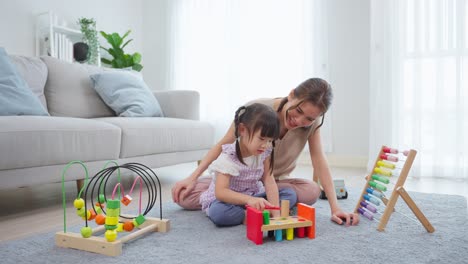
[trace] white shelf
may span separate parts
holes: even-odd
[[[36,18],[36,56],[48,55],[58,59],[70,62],[74,62],[73,55],[73,44],[83,40],[83,35],[81,30],[63,26],[65,23],[61,23],[62,25],[59,25],[57,16],[50,11],[38,14]],[[100,57],[98,53],[98,66],[100,66]]]
[[[58,26],[54,25],[52,29],[55,32],[72,36],[79,37],[81,38],[82,36],[82,34],[80,30],[73,29],[61,26]]]

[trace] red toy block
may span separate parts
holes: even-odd
[[[298,203],[297,206],[298,212],[298,216],[306,219],[311,221],[312,222],[312,226],[306,228],[306,233],[308,238],[313,239],[315,238],[315,208],[311,206],[302,203]]]
[[[263,231],[261,230],[263,223],[263,212],[251,207],[247,207],[246,218],[247,216],[247,238],[252,241],[256,244],[259,245],[263,243]]]

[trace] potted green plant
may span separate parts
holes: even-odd
[[[81,31],[83,35],[83,40],[88,46],[89,47],[87,53],[87,63],[91,64],[96,65],[98,64],[99,42],[97,37],[96,24],[95,20],[91,18],[92,19],[85,18],[81,18],[76,22],[80,25]]]
[[[131,68],[136,71],[141,71],[143,67],[140,63],[141,61],[141,54],[137,52],[130,54],[125,54],[124,49],[133,39],[128,40],[124,43],[125,38],[130,34],[131,30],[128,30],[122,37],[117,33],[108,34],[100,30],[101,35],[104,37],[111,46],[110,48],[100,47],[112,56],[112,60],[104,58],[101,58],[101,62],[105,64],[109,65],[114,68]]]

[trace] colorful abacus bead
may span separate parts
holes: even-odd
[[[384,153],[388,153],[397,154],[398,152],[398,150],[393,148],[387,147],[383,147],[383,151]]]
[[[362,208],[358,208],[358,212],[362,215],[369,219],[369,220],[373,220],[373,216],[372,213],[366,211],[366,210]]]
[[[382,158],[380,159],[387,160],[395,162],[398,162],[399,159],[397,159],[399,158],[391,155],[383,154],[379,157]]]

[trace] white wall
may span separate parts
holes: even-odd
[[[76,22],[80,17],[93,18],[97,21],[97,30],[102,30],[108,33],[117,32],[121,35],[131,28],[132,32],[129,36],[135,40],[127,46],[126,52],[131,53],[138,51],[142,53],[143,32],[142,34],[142,13],[141,0],[82,0],[78,1],[64,0],[17,0],[11,1],[5,0],[1,0],[0,9],[2,14],[0,17],[0,46],[5,47],[8,53],[12,54],[29,55],[35,55],[35,15],[39,13],[51,10],[72,27],[79,28]],[[103,40],[101,40],[101,46],[107,43]]]
[[[145,79],[149,86],[156,90],[172,89],[168,85],[169,67],[168,63],[169,59],[169,38],[170,28],[168,28],[170,16],[168,8],[167,0],[142,0],[143,18],[143,32],[145,32],[144,37],[143,49],[146,56],[151,59],[145,62],[145,67],[143,72]]]
[[[329,156],[330,163],[334,163],[350,165],[358,165],[363,167],[367,166],[369,129],[369,96],[370,26],[370,0],[330,0],[329,5],[329,58],[330,82],[334,88],[333,115],[332,125],[333,131],[333,152]]]

